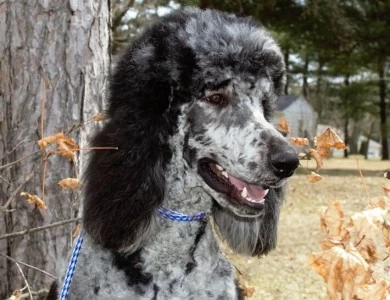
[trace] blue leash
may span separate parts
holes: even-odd
[[[62,289],[61,291],[60,300],[65,300],[67,299],[72,279],[76,266],[83,241],[83,232],[81,232],[78,237],[74,247],[72,253],[68,267],[66,273]],[[161,207],[158,210],[159,215],[162,217],[173,221],[184,222],[200,221],[206,218],[207,214],[203,212],[192,215],[185,215],[173,210],[168,209]]]
[[[79,255],[83,241],[83,235],[81,231],[80,233],[75,244],[68,267],[66,273],[63,286],[61,291],[60,300],[66,300],[68,295],[73,276]]]

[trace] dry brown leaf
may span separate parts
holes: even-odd
[[[74,141],[74,140],[66,136],[63,138],[59,139],[57,143],[58,147],[58,153],[71,161],[75,158],[74,157],[75,154],[78,150],[78,146]]]
[[[40,199],[37,195],[32,195],[26,192],[22,192],[20,195],[26,198],[26,199],[28,203],[36,205],[39,208],[46,209],[46,206],[44,201]]]
[[[322,214],[320,218],[321,225],[321,229],[327,234],[327,238],[331,240],[335,240],[340,241],[343,235],[342,235],[344,224],[344,213],[342,205],[339,200],[333,200],[329,205]]]
[[[65,178],[67,179],[63,179],[57,183],[64,189],[69,188],[73,190],[77,190],[79,187],[79,180],[76,178]]]
[[[316,150],[319,155],[323,158],[331,157],[330,156],[331,153],[329,148],[318,148],[318,146]]]
[[[367,262],[374,263],[378,261],[377,242],[377,235],[379,231],[382,227],[385,221],[384,218],[387,212],[386,210],[379,208],[372,209],[356,213],[352,215],[347,229],[352,234],[356,234],[358,240],[357,241],[356,248]]]
[[[17,290],[13,292],[12,296],[7,299],[9,300],[20,300],[21,298],[22,293],[21,292],[20,290]]]
[[[77,238],[79,236],[81,229],[80,223],[79,225],[78,223],[74,231],[72,236],[74,237],[72,238]]]
[[[308,180],[309,182],[314,183],[322,180],[322,176],[321,176],[318,174],[314,172],[311,172],[310,176],[309,174],[308,176]]]
[[[40,148],[43,149],[49,145],[54,144],[55,144],[58,138],[64,135],[62,134],[64,133],[60,132],[53,135],[45,137],[41,139],[37,142]]]
[[[352,214],[349,218],[344,220],[344,213],[339,201],[332,201],[321,217],[321,226],[328,234],[327,239],[321,245],[323,252],[313,253],[309,263],[323,278],[327,285],[328,299],[360,299],[364,300],[379,299],[386,299],[390,294],[390,286],[388,268],[388,264],[383,262],[390,256],[390,225],[386,219],[389,209],[388,196],[371,199],[367,210]],[[381,233],[382,239],[378,238]]]
[[[382,236],[384,244],[385,247],[388,248],[390,247],[390,225],[386,220],[383,224],[382,231]]]
[[[356,295],[358,299],[369,300],[373,299],[378,300],[385,300],[388,295],[389,295],[390,289],[390,285],[387,283],[382,279],[375,283],[371,284],[367,284],[359,288],[358,289]]]
[[[74,160],[74,155],[79,149],[78,145],[77,145],[73,139],[61,132],[55,134],[54,135],[48,136],[38,141],[38,146],[42,149],[46,148],[48,145],[55,144],[57,145],[57,153],[58,153],[63,156],[70,160]]]
[[[352,225],[353,229],[357,231],[356,232],[359,238],[368,237],[374,237],[382,227],[385,221],[385,216],[387,211],[381,208],[374,208],[372,209],[363,211],[356,213],[352,215],[348,230],[349,230]]]
[[[378,250],[376,242],[376,240],[372,238],[367,237],[363,237],[356,245],[356,248],[365,260],[369,263],[376,263],[378,260]]]
[[[277,129],[280,131],[285,133],[288,134],[290,133],[290,130],[286,117],[282,117],[279,121],[277,125]]]
[[[315,143],[317,150],[321,148],[325,148],[327,149],[332,148],[341,149],[345,149],[347,148],[345,144],[337,134],[336,132],[329,128],[327,128],[324,133],[320,135],[315,137]]]
[[[244,297],[252,297],[255,291],[255,288],[243,285],[241,285],[242,292]]]
[[[309,151],[310,155],[315,159],[316,163],[316,170],[317,172],[322,168],[323,164],[323,159],[324,157],[318,153],[315,149],[310,148]]]
[[[103,113],[99,113],[95,115],[92,118],[93,121],[98,122],[99,122],[106,119],[107,117],[107,115]]]
[[[309,143],[309,140],[307,138],[291,137],[289,139],[291,143],[297,146],[302,146],[307,145],[308,147]]]
[[[327,290],[329,299],[352,299],[360,286],[368,283],[371,275],[371,271],[368,264],[355,248],[352,247],[348,250],[341,247],[335,246],[326,251],[315,253],[313,253],[310,259],[310,265],[324,280],[327,284]]]

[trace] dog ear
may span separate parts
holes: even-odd
[[[266,254],[276,247],[277,237],[277,227],[279,216],[279,211],[283,195],[283,188],[269,190],[268,196],[265,202],[264,214],[256,218],[246,218],[240,217],[225,209],[217,205],[214,206],[213,215],[219,233],[233,251],[245,255],[258,256]]]
[[[163,202],[165,181],[164,168],[170,158],[170,150],[168,146],[168,136],[170,128],[168,107],[171,97],[171,88],[167,79],[156,74],[151,70],[154,66],[153,55],[146,47],[142,49],[136,45],[125,54],[117,64],[116,69],[111,79],[108,116],[109,120],[100,133],[97,134],[92,143],[94,147],[117,147],[119,150],[95,150],[90,157],[84,176],[85,185],[83,215],[83,224],[86,231],[92,239],[108,249],[125,252],[133,252],[143,245],[149,235],[156,208]],[[146,66],[141,66],[143,59]],[[150,77],[145,76],[149,71]],[[143,50],[143,56],[139,53]]]
[[[93,147],[117,147],[119,150],[94,150],[89,160],[84,177],[85,184],[83,214],[83,224],[86,231],[93,240],[99,243],[105,248],[129,253],[139,249],[149,237],[157,207],[161,205],[164,197],[165,179],[165,168],[172,156],[168,141],[169,137],[175,129],[180,104],[191,98],[184,92],[191,80],[194,67],[194,54],[187,48],[179,43],[168,23],[176,21],[180,16],[173,15],[153,25],[125,51],[117,63],[110,81],[109,98],[108,121],[100,133],[93,140]]]
[[[99,147],[118,147],[118,150],[95,150],[91,156],[85,174],[85,185],[83,215],[83,224],[86,231],[93,239],[107,249],[129,252],[133,252],[143,244],[151,224],[156,207],[162,202],[164,195],[164,169],[165,163],[168,159],[169,151],[163,140],[167,139],[163,130],[157,126],[158,121],[145,123],[141,121],[137,124],[117,122],[112,119],[95,138],[92,146]]]

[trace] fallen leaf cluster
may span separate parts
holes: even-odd
[[[321,243],[322,252],[312,253],[309,265],[323,278],[327,285],[328,299],[371,299],[380,300],[390,296],[390,277],[386,260],[390,254],[390,223],[385,219],[389,216],[390,204],[390,198],[386,196],[372,199],[366,209],[360,212],[354,213],[347,218],[340,201],[336,200],[331,202],[321,215],[321,227],[327,238]]]
[[[38,144],[40,148],[44,150],[47,146],[55,144],[56,146],[57,144],[57,153],[71,161],[73,161],[75,153],[80,149],[73,139],[61,132],[58,133],[54,134],[43,138],[38,141]]]

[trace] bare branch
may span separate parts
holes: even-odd
[[[41,150],[38,150],[19,159],[10,163],[0,166],[0,170],[4,169],[15,164],[20,162],[29,157],[34,155],[38,153],[41,153]]]
[[[34,296],[44,296],[48,295],[49,291],[48,289],[41,289],[37,291],[31,291],[31,294]],[[25,299],[31,296],[30,295],[29,293],[25,293],[23,294],[19,294],[18,297],[20,298],[16,298],[17,299]],[[5,299],[7,300],[16,299],[15,298],[15,297],[10,296],[12,297]],[[15,291],[17,292],[22,292],[24,289],[25,288]],[[15,292],[12,294],[15,295],[15,294]]]
[[[17,260],[7,255],[0,253],[0,257],[1,256],[9,260],[14,262],[15,263],[19,263],[17,264],[23,265],[30,268],[40,272],[48,276],[53,278],[54,279],[58,279],[55,276],[45,271],[33,266],[23,262]]]
[[[14,192],[3,206],[0,206],[0,210],[6,211],[7,208],[15,197],[19,194],[19,192],[25,184],[29,181],[30,181],[33,176],[35,172],[34,171],[29,174],[24,182],[18,186],[18,187]]]
[[[30,142],[33,141],[29,138],[28,138],[26,139],[25,139],[17,143],[14,147],[14,148],[7,152],[5,154],[1,159],[0,157],[0,160],[2,160],[17,149],[20,145],[26,142]]]
[[[0,180],[4,181],[6,184],[11,185],[11,183],[10,182],[0,175]]]
[[[34,296],[46,296],[49,292],[49,290],[47,289],[42,289],[37,291],[33,291],[30,293]],[[24,299],[29,297],[28,293],[27,293],[20,295],[20,299]]]
[[[22,236],[30,233],[44,230],[60,226],[76,222],[80,220],[80,218],[75,218],[71,219],[65,220],[59,222],[53,223],[51,224],[38,227],[24,230],[25,231],[15,232],[11,233],[0,236],[0,240],[5,239],[11,238],[13,237]]]
[[[13,261],[17,267],[25,283],[28,290],[28,294],[30,299],[33,300],[33,298],[30,287],[26,278],[19,264],[16,260],[13,260]]]

